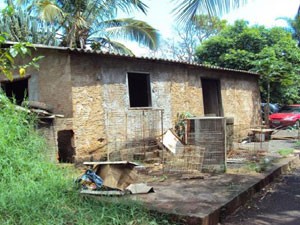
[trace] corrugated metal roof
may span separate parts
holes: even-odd
[[[92,54],[104,55],[112,57],[117,57],[128,58],[145,60],[152,61],[167,63],[173,63],[191,66],[195,67],[199,67],[208,69],[228,71],[245,73],[255,75],[261,75],[254,72],[242,70],[226,68],[215,66],[207,65],[196,63],[190,63],[182,61],[176,60],[159,58],[151,57],[141,57],[124,54],[114,53],[105,52],[100,50],[85,49],[77,48],[62,47],[56,46],[50,46],[38,44],[34,44],[33,47],[38,48],[51,49],[62,50],[81,53]],[[15,42],[5,42],[8,44],[15,44]]]

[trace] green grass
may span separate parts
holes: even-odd
[[[282,149],[278,150],[278,152],[281,156],[285,157],[293,153],[295,151],[292,149]]]
[[[37,224],[42,225],[73,225],[77,224],[102,225],[147,225],[170,224],[167,219],[161,216],[158,217],[150,213],[141,203],[122,198],[102,198],[98,199],[90,198],[84,198],[80,196],[69,174],[75,172],[66,167],[60,167],[50,162],[45,158],[47,146],[44,140],[34,129],[35,123],[33,117],[22,111],[16,111],[14,106],[0,91],[0,199],[0,225],[18,224],[27,225],[33,225]]]

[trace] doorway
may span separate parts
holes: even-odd
[[[61,163],[74,163],[75,154],[74,141],[74,132],[71,130],[60,130],[62,131],[58,131],[57,137],[58,147],[58,161]]]
[[[204,112],[205,116],[213,116],[222,117],[223,115],[223,110],[221,98],[220,81],[216,79],[201,79],[202,86],[203,98]]]

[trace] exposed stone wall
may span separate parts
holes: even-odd
[[[170,92],[172,100],[171,102],[172,112],[172,123],[174,127],[176,121],[178,112],[180,114],[184,112],[188,112],[195,116],[204,116],[203,102],[201,82],[201,78],[198,70],[198,74],[193,71],[185,69],[184,70],[178,67],[175,72],[172,76],[171,81],[171,92]]]
[[[52,120],[42,121],[42,123],[39,123],[38,128],[39,133],[44,136],[49,146],[46,153],[45,153],[47,157],[50,161],[57,162],[58,158],[57,139],[58,139],[57,134],[58,131],[63,130],[73,130],[73,124],[72,126],[73,120],[70,118],[56,118]]]
[[[122,57],[113,57],[94,54],[85,54],[60,50],[42,49],[38,54],[46,56],[40,63],[40,70],[30,72],[32,82],[30,83],[31,91],[30,95],[33,99],[47,103],[54,107],[54,113],[65,114],[66,125],[62,120],[56,123],[55,131],[70,129],[74,130],[74,139],[76,150],[76,160],[97,159],[106,154],[107,143],[111,138],[109,134],[126,131],[125,122],[120,126],[113,128],[107,123],[111,112],[125,113],[131,110],[129,106],[129,99],[127,73],[148,73],[150,77],[152,108],[164,110],[163,118],[164,130],[175,127],[177,113],[189,112],[199,117],[204,115],[203,99],[201,82],[201,78],[212,78],[220,80],[220,85],[223,111],[225,117],[234,117],[235,132],[242,132],[241,136],[245,134],[238,127],[245,126],[249,128],[259,124],[259,113],[260,101],[258,85],[256,76],[243,73],[227,71],[198,68],[181,64]]]
[[[86,160],[90,160],[92,157],[99,160],[103,152],[103,146],[105,146],[105,137],[104,114],[102,87],[100,82],[97,77],[101,67],[101,63],[95,61],[91,56],[83,55],[82,56],[74,54],[76,55],[72,55],[71,67],[72,85],[73,109],[73,123],[74,139],[76,150],[76,161]]]
[[[72,64],[71,68],[72,74],[73,118],[73,126],[75,134],[75,141],[77,157],[87,158],[91,155],[98,158],[105,154],[107,149],[105,144],[113,140],[118,140],[125,136],[126,128],[125,118],[123,118],[123,123],[119,122],[118,126],[112,127],[109,123],[114,119],[112,114],[119,113],[121,114],[130,111],[127,78],[127,72],[150,73],[152,108],[156,108],[164,109],[164,129],[174,128],[177,113],[188,112],[197,115],[203,114],[201,84],[200,79],[194,74],[188,74],[188,70],[169,64],[163,65],[145,62],[123,59],[118,60],[114,59],[106,58],[100,56],[80,55],[72,55],[72,56]],[[98,139],[103,139],[103,142],[99,142]]]
[[[227,76],[226,79],[224,77],[221,81],[221,90],[223,105],[225,116],[230,117],[234,117],[234,134],[236,140],[246,137],[249,132],[249,129],[254,127],[260,125],[261,121],[260,112],[260,95],[257,82],[253,77],[249,76],[245,76],[241,79],[231,76]]]

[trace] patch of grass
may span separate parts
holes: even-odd
[[[15,107],[0,91],[0,191],[0,224],[5,225],[15,224],[30,225],[34,224],[45,225],[89,224],[118,225],[128,224],[133,225],[147,225],[172,224],[166,222],[163,216],[159,217],[153,216],[141,203],[127,199],[121,198],[105,200],[105,198],[96,199],[92,198],[83,198],[74,187],[72,179],[69,174],[72,173],[71,168],[65,167],[60,167],[48,161],[45,157],[48,148],[44,140],[35,130],[35,118],[23,111],[16,110]]]
[[[296,149],[297,148],[300,148],[300,141],[297,141],[295,144]]]
[[[294,150],[292,149],[282,149],[278,150],[278,152],[282,157],[286,157],[294,152]]]
[[[240,167],[233,169],[229,169],[228,173],[232,173],[249,174],[260,173],[268,170],[268,169],[272,164],[274,161],[275,160],[265,157],[263,158],[262,158],[258,161],[251,161],[247,162]]]
[[[247,164],[246,167],[249,171],[256,172],[258,173],[261,172],[261,168],[259,164],[255,162],[251,162]]]

